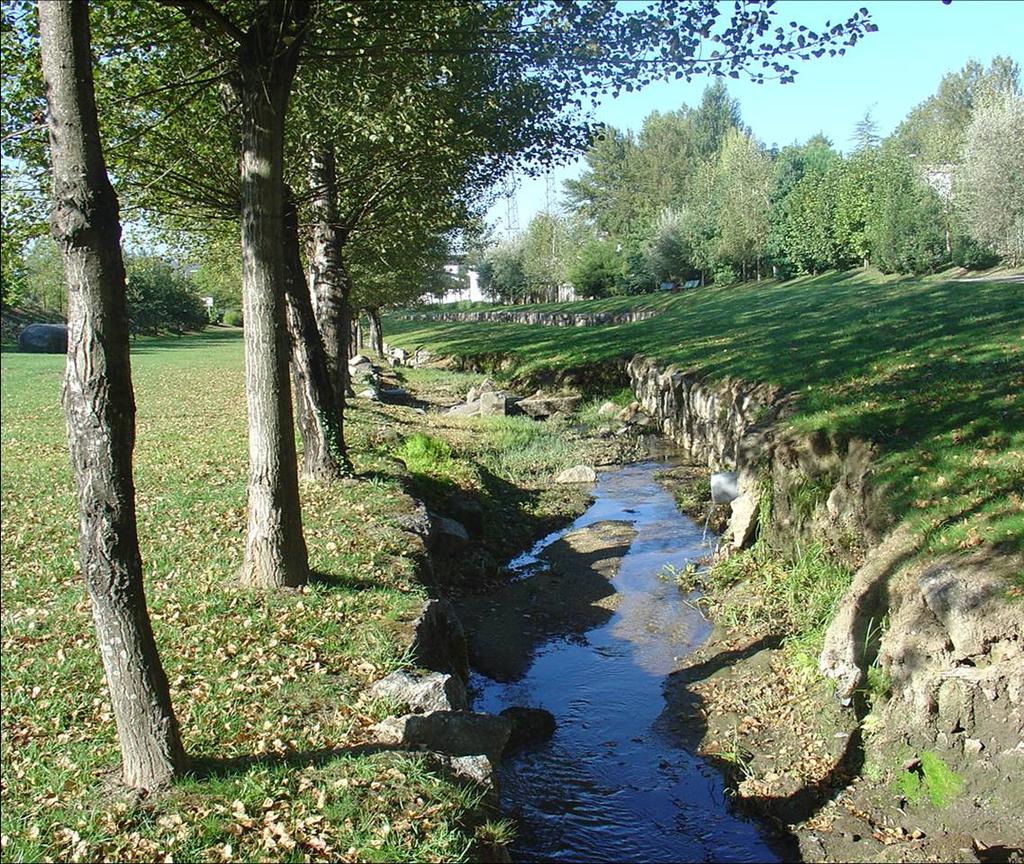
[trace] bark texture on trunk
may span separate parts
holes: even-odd
[[[371,344],[371,348],[382,358],[384,354],[383,341],[383,335],[379,307],[368,307],[366,310]]]
[[[51,231],[62,251],[69,292],[68,350],[63,399],[70,453],[78,491],[80,528],[79,553],[121,748],[124,782],[135,789],[153,790],[166,784],[184,768],[185,759],[165,677],[147,612],[137,534],[132,465],[135,430],[135,408],[130,369],[128,325],[118,203],[107,174],[101,146],[94,98],[87,3],[39,2],[41,57],[48,98],[54,203]]]
[[[308,556],[302,528],[288,363],[288,338],[285,324],[283,206],[283,168],[284,119],[308,5],[290,2],[264,4],[239,50],[241,133],[240,137],[242,282],[245,329],[245,368],[249,435],[248,532],[242,578],[245,583],[265,587],[298,586],[308,579]]]
[[[309,176],[311,195],[312,236],[310,246],[309,287],[317,322],[328,359],[332,383],[340,397],[343,408],[346,389],[347,357],[347,344],[345,340],[344,319],[348,296],[348,280],[341,257],[343,238],[337,208],[337,187],[335,157],[333,146],[316,147],[311,155]]]
[[[305,478],[321,482],[331,482],[351,472],[340,427],[341,414],[316,320],[301,259],[299,232],[298,209],[291,196],[286,196],[283,220],[285,245],[286,295],[291,352],[291,364],[299,428],[303,443],[302,471]]]

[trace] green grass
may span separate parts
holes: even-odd
[[[939,755],[930,751],[924,751],[921,755],[919,771],[903,771],[897,779],[897,787],[910,804],[919,804],[927,798],[935,808],[945,808],[960,792],[963,786],[963,778],[947,766]]]
[[[423,474],[436,477],[449,477],[457,471],[450,446],[447,442],[421,432],[416,432],[404,440],[402,445],[396,452],[397,457],[403,461],[410,472]]]
[[[241,563],[245,531],[246,431],[241,333],[214,331],[192,337],[140,340],[133,348],[132,361],[138,407],[136,475],[140,539],[150,611],[187,750],[207,767],[160,797],[137,802],[116,791],[117,743],[85,593],[77,571],[76,508],[59,401],[63,358],[4,351],[0,360],[2,395],[2,688],[3,860],[60,859],[177,860],[459,860],[466,856],[475,830],[467,820],[478,796],[444,779],[420,756],[358,751],[374,718],[356,700],[367,683],[403,663],[396,621],[415,610],[425,597],[395,518],[404,494],[381,430],[392,420],[381,405],[354,409],[346,416],[356,467],[367,479],[322,487],[303,485],[303,513],[312,566],[321,578],[301,591],[270,594],[240,590],[234,577]]]
[[[507,324],[457,324],[390,318],[386,324],[390,343],[451,355],[511,355],[518,374],[607,362],[641,353],[718,379],[731,376],[754,382],[772,383],[795,395],[797,408],[791,425],[802,432],[821,429],[840,438],[865,437],[881,447],[875,478],[887,486],[886,501],[894,517],[910,519],[927,537],[926,548],[936,552],[988,543],[1024,547],[1024,343],[1024,286],[1007,283],[957,283],[938,277],[900,278],[860,270],[788,281],[700,289],[682,294],[616,298],[558,306],[578,311],[653,307],[663,313],[652,320],[608,327],[562,328]]]
[[[816,655],[820,649],[825,629],[831,620],[838,602],[851,580],[851,571],[835,561],[821,546],[816,544],[788,558],[777,557],[759,542],[752,549],[739,552],[720,562],[707,571],[683,571],[679,580],[682,591],[700,587],[706,589],[705,603],[709,604],[715,620],[731,628],[751,629],[759,626],[769,632],[788,634],[788,641],[795,654]]]

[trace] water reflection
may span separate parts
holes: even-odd
[[[565,532],[553,535],[513,562],[523,579],[536,570],[541,549],[564,533],[605,520],[631,521],[637,532],[613,582],[620,599],[608,622],[574,639],[557,639],[537,649],[533,662],[518,681],[502,684],[475,674],[476,708],[495,712],[512,705],[534,705],[550,710],[559,723],[550,743],[507,760],[500,770],[503,808],[519,816],[519,837],[511,852],[517,861],[779,861],[755,825],[729,812],[720,776],[699,758],[678,747],[657,720],[666,708],[662,691],[665,676],[710,633],[710,625],[670,579],[659,577],[666,564],[678,569],[705,554],[700,527],[678,512],[672,497],[653,477],[666,463],[649,460],[602,474],[596,487],[594,504]]]

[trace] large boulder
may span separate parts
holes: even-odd
[[[508,400],[505,394],[497,391],[484,391],[480,397],[480,408],[479,412],[481,416],[505,416],[508,412]]]
[[[38,323],[29,325],[23,329],[18,338],[19,351],[34,353],[67,354],[68,330],[67,325]]]
[[[467,780],[496,789],[492,762],[484,755],[451,756],[444,754],[434,754],[432,758],[445,772],[458,779]]]
[[[731,500],[731,516],[729,522],[732,548],[737,550],[749,547],[753,541],[757,530],[759,514],[759,498],[750,491],[748,491]]]
[[[485,755],[493,764],[499,761],[511,734],[512,721],[506,717],[467,711],[437,711],[421,715],[411,714],[400,717],[389,717],[374,726],[379,742],[414,747],[456,756]]]
[[[369,697],[393,700],[407,707],[413,713],[427,713],[437,711],[463,710],[468,708],[468,700],[465,686],[460,678],[447,673],[431,672],[423,674],[401,671],[396,671],[373,684],[368,691]]]
[[[464,545],[469,542],[469,535],[464,526],[456,520],[447,517],[431,514],[431,518],[433,522],[433,531],[436,545],[440,547],[439,552],[446,548],[450,550],[461,550]]]
[[[500,712],[500,716],[508,718],[512,724],[511,732],[507,746],[508,750],[535,745],[546,741],[551,738],[556,729],[556,722],[553,714],[545,709],[517,706],[513,706]]]
[[[543,394],[539,391],[532,396],[518,401],[517,406],[521,411],[535,419],[541,419],[557,413],[572,413],[580,403],[582,397],[578,395],[566,395],[560,396]]]
[[[490,392],[495,392],[497,389],[493,381],[486,377],[480,384],[470,388],[466,398],[467,403],[475,402],[480,400],[482,394]]]
[[[468,532],[479,534],[483,531],[485,516],[483,505],[475,498],[466,494],[458,493],[450,496],[446,509],[451,515],[464,525]]]
[[[375,369],[371,361],[363,355],[356,355],[348,361],[348,368],[350,377],[353,382],[366,382],[375,383]]]
[[[475,416],[479,415],[481,407],[480,400],[452,406],[447,413],[453,416]]]

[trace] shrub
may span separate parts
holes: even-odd
[[[417,432],[407,438],[397,452],[398,458],[403,461],[410,472],[435,476],[450,474],[453,461],[452,449],[446,442],[423,433]]]
[[[184,331],[201,330],[208,322],[208,314],[205,306],[195,292],[190,281],[171,265],[157,258],[137,258],[128,260],[127,296],[129,318],[133,332],[156,333],[162,330],[169,330],[180,333]]]
[[[243,316],[241,310],[237,309],[228,309],[223,313],[222,322],[225,326],[239,327],[243,326]]]
[[[952,247],[952,261],[955,265],[969,269],[987,269],[996,265],[1000,260],[1000,256],[993,251],[981,245],[968,236],[962,235],[954,235]]]

